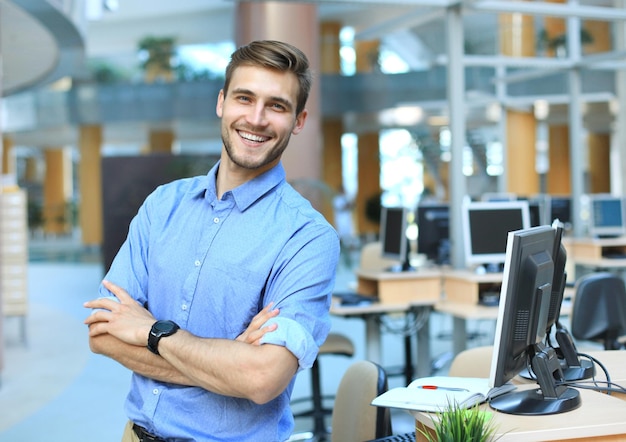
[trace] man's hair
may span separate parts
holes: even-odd
[[[239,48],[231,55],[231,59],[226,69],[225,75],[224,92],[226,95],[234,72],[238,67],[245,66],[256,66],[283,72],[291,72],[297,77],[299,85],[296,107],[296,115],[300,114],[304,109],[310,92],[312,81],[312,74],[309,68],[309,62],[305,54],[297,48],[289,44],[283,42],[270,40],[253,41],[253,42]]]

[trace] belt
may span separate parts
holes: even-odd
[[[133,423],[133,430],[138,437],[140,442],[167,442],[163,439],[150,433],[144,428],[138,425]]]

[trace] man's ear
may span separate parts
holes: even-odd
[[[216,107],[216,113],[219,118],[221,118],[223,114],[223,113],[224,92],[222,88],[218,95]]]
[[[296,119],[294,127],[292,131],[292,135],[296,135],[301,132],[304,126],[306,119],[308,115],[308,112],[305,108],[300,114],[296,116]]]

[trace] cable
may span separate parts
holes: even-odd
[[[608,388],[610,389],[612,384],[611,378],[609,373],[606,367],[596,358],[591,356],[591,355],[584,353],[577,353],[579,357],[583,357],[588,359],[601,368],[606,378],[606,383]],[[597,382],[594,374],[593,381]],[[610,391],[607,391],[608,394],[610,394]]]
[[[619,393],[626,394],[626,387],[612,382],[611,383],[604,381],[592,380],[594,381],[572,381],[560,383],[557,385],[564,385],[572,387],[582,389],[586,389],[606,393],[609,395],[612,393]]]
[[[385,331],[395,334],[399,334],[405,336],[411,336],[416,334],[428,321],[430,313],[428,307],[412,309],[404,316],[404,325],[399,326],[392,323],[393,321],[391,317],[387,316],[380,316],[378,319],[379,323]],[[410,320],[409,316],[414,316],[414,320]]]

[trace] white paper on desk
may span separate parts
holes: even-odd
[[[443,411],[451,405],[456,404],[462,408],[468,408],[476,404],[482,403],[491,398],[515,389],[515,385],[509,384],[493,389],[489,387],[488,378],[473,378],[438,376],[430,377],[418,378],[406,387],[393,388],[374,399],[372,405],[391,408],[398,408],[408,410],[435,412]],[[432,389],[419,388],[423,386],[435,386],[440,388]]]

